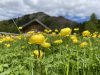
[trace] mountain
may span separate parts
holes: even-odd
[[[34,19],[38,19],[39,20],[49,27],[49,28],[54,29],[60,29],[66,27],[71,27],[72,28],[78,25],[78,23],[74,21],[67,19],[62,16],[54,17],[56,16],[51,16],[42,12],[36,12],[38,13],[28,14],[21,17],[15,18],[14,19],[14,20],[18,26],[21,26]],[[5,32],[3,31],[10,32],[17,32],[16,28],[11,18],[10,20],[8,20],[0,21],[0,32],[2,31]]]

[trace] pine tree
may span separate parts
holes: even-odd
[[[92,32],[98,31],[98,21],[97,17],[95,13],[92,13],[90,17],[90,20],[89,21],[85,23],[85,29],[86,29]]]

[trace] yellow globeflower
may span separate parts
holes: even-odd
[[[8,44],[5,44],[6,47],[10,47],[12,45]]]
[[[82,42],[80,45],[81,49],[82,48],[88,45],[88,43],[86,42]]]
[[[78,31],[80,29],[78,28],[74,28],[74,31]]]
[[[44,29],[44,33],[45,31],[47,34],[48,30],[49,29]]]
[[[93,38],[96,38],[98,36],[98,32],[94,32],[92,35]]]
[[[74,35],[70,36],[71,39],[74,40],[72,39],[76,39],[78,38]]]
[[[29,40],[29,43],[32,44],[40,44],[44,42],[45,41],[45,37],[41,34],[35,34],[37,35],[33,35]]]
[[[60,44],[64,42],[61,40],[55,40],[54,43],[56,44]]]
[[[98,38],[100,38],[100,34],[98,34]]]
[[[56,32],[58,32],[58,29],[53,30]]]
[[[51,30],[49,30],[49,33],[53,31]]]
[[[44,32],[49,33],[53,31],[49,29],[45,29]]]
[[[62,30],[61,28],[60,35],[61,36],[69,36],[70,35],[72,30],[69,28],[63,28]]]
[[[84,30],[82,34],[84,37],[88,37],[92,34],[87,30],[85,32]]]
[[[6,37],[2,39],[2,40],[6,42],[9,41],[13,41],[14,39],[9,36],[6,36]]]
[[[43,52],[40,50],[35,50],[33,51],[33,55],[34,55],[38,58],[42,58],[43,56]]]
[[[26,48],[24,47],[26,46],[21,46],[22,49]]]
[[[43,47],[48,48],[52,45],[49,43],[45,42],[40,45]]]
[[[95,34],[93,34],[92,37],[95,38],[98,36]]]
[[[23,27],[19,27],[20,31],[22,28]]]
[[[32,31],[27,32],[28,35],[32,35],[36,32]]]
[[[74,35],[73,35],[70,37],[73,43],[78,43],[78,40],[76,36]]]
[[[76,39],[74,39],[72,40],[74,44],[79,42],[78,41],[77,39]]]
[[[57,33],[53,32],[52,31],[51,36],[56,36],[56,34]]]
[[[2,39],[1,41],[0,39],[0,44],[3,43]]]
[[[17,37],[16,35],[16,39],[20,40],[24,37],[22,35],[18,35]]]

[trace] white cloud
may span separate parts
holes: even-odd
[[[56,16],[60,15],[64,16],[69,15],[71,17],[77,16],[78,17],[84,18],[88,16],[90,16],[90,14],[94,12],[94,14],[95,12],[100,19],[100,9],[99,11],[100,5],[99,6],[100,0],[0,0],[0,20],[12,18],[13,17],[17,17],[25,14],[37,12],[41,11],[46,13],[50,15]]]

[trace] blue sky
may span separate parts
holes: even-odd
[[[88,18],[91,14],[91,13],[95,12],[99,19],[100,17],[100,0],[0,0],[0,20],[3,20],[12,18],[20,16],[27,14],[38,12],[44,12],[52,16],[64,16],[75,21],[77,21],[81,22],[88,19]]]

